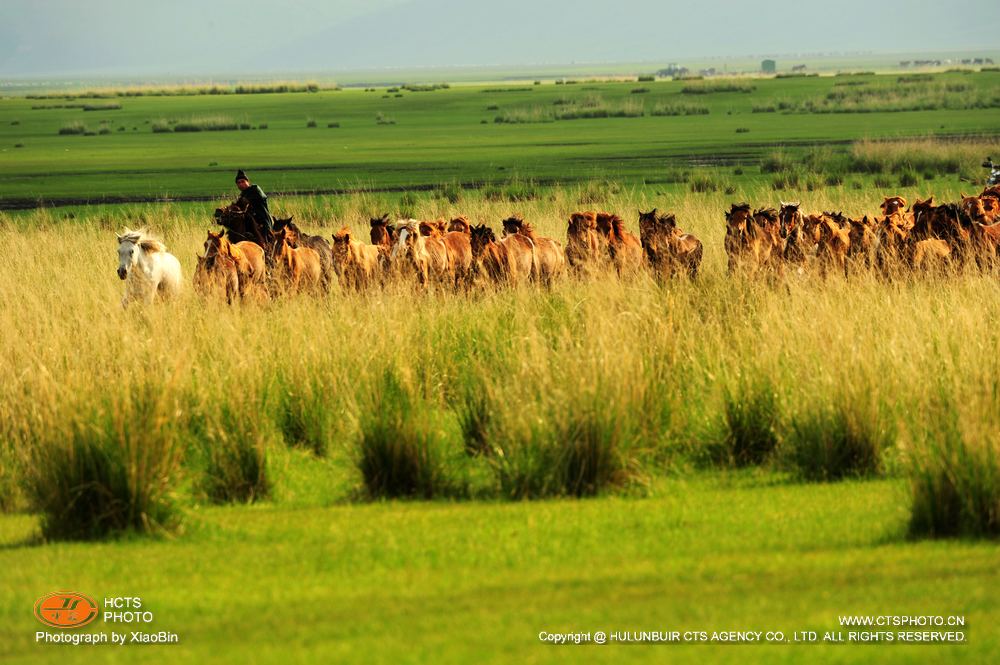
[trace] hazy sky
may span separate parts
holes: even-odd
[[[565,64],[573,62],[668,62],[717,56],[860,51],[897,52],[1000,49],[1000,0],[747,0],[738,2],[651,0],[290,0],[0,0],[0,76],[87,75],[265,75],[269,72],[333,72],[337,70],[420,66]]]

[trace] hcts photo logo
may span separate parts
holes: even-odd
[[[97,618],[99,612],[97,604],[88,596],[76,592],[62,591],[49,594],[38,599],[34,606],[34,615],[41,622],[49,627],[66,629],[77,628],[87,625]]]

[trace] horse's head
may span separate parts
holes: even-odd
[[[905,198],[898,196],[892,197],[884,197],[884,201],[880,206],[885,216],[890,216],[906,206],[906,202]]]
[[[421,237],[420,226],[420,222],[412,219],[398,222],[395,227],[397,234],[390,257],[393,261],[398,257],[408,254]]]
[[[333,265],[338,274],[342,272],[344,267],[348,262],[351,240],[351,233],[349,227],[345,226],[332,236],[333,243],[332,250]]]
[[[741,203],[737,204],[731,204],[731,209],[725,215],[727,226],[726,235],[741,236],[746,232],[748,223],[751,219],[751,206],[747,203]]]
[[[126,228],[122,235],[117,235],[119,260],[119,265],[117,271],[118,276],[121,280],[125,280],[130,270],[138,263],[142,250],[140,243],[142,236],[142,231],[133,231]]]
[[[512,216],[502,221],[503,230],[502,233],[503,236],[519,233],[522,229],[524,225],[523,219],[518,216]]]
[[[470,228],[470,242],[472,253],[474,258],[480,257],[487,246],[492,243],[496,243],[496,238],[492,229],[484,224],[481,224]]]
[[[394,238],[393,234],[395,230],[390,224],[389,219],[389,214],[387,213],[378,218],[370,218],[370,239],[372,244],[383,247],[389,247],[393,244]]]
[[[294,215],[287,218],[273,218],[273,222],[272,226],[273,230],[279,230],[288,227],[299,233],[298,227],[293,223]]]
[[[214,233],[209,229],[204,246],[206,260],[212,258],[218,254],[222,246],[224,238],[224,232]]]
[[[800,202],[788,202],[780,201],[779,219],[782,237],[786,237],[790,234],[794,233],[800,222]]]
[[[291,251],[292,247],[289,243],[286,236],[287,228],[283,228],[278,231],[272,231],[268,240],[270,246],[266,250],[271,258],[283,257],[286,253]]]
[[[471,228],[468,220],[464,217],[460,216],[451,220],[448,226],[448,232],[461,232],[466,234],[470,234]]]
[[[596,232],[597,226],[597,221],[596,214],[592,212],[576,213],[571,214],[567,228],[567,240],[572,241],[576,240],[581,242],[591,232]]]

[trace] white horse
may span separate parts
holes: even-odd
[[[134,231],[126,228],[123,234],[117,236],[119,246],[118,250],[120,262],[117,271],[119,278],[127,282],[121,305],[126,308],[132,300],[151,303],[158,293],[163,299],[175,295],[180,291],[182,278],[180,262],[175,256],[167,252],[165,247],[160,241],[145,235],[145,230]]]

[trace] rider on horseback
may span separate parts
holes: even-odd
[[[241,191],[238,200],[234,203],[234,207],[244,208],[264,238],[269,238],[273,228],[273,221],[268,209],[267,196],[257,184],[251,184],[244,170],[238,170],[235,180],[236,184]]]

